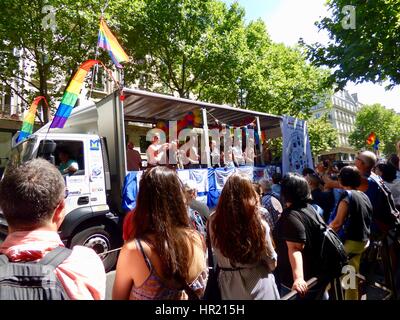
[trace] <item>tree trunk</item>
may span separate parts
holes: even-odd
[[[47,102],[48,102],[49,107],[43,102],[41,102],[41,104],[43,112],[43,119],[44,123],[45,123],[49,122],[51,118],[50,107],[50,98],[48,94],[48,82],[47,84],[48,78],[48,70],[46,65],[44,65],[38,64],[37,66],[39,75],[39,79],[40,85],[39,84],[40,90],[40,95],[45,97]]]

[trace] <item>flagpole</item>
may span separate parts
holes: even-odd
[[[124,79],[124,69],[122,68],[120,68],[120,83],[119,88],[121,91],[124,87],[125,82]]]
[[[98,64],[96,64],[96,65],[93,71],[92,70],[91,88],[89,93],[89,97],[87,98],[91,99],[92,97],[92,93],[94,89],[94,85],[95,75],[97,75],[98,69]],[[98,40],[96,43],[96,49],[94,61],[98,59],[99,51]],[[100,24],[103,18],[103,9],[101,12]],[[99,31],[100,33],[100,30]]]
[[[96,64],[95,68],[92,72],[91,88],[89,94],[89,99],[91,99],[93,90],[94,90],[94,79],[98,72],[98,64]],[[102,20],[103,19],[105,10],[107,9],[109,4],[109,0],[107,0],[105,3],[104,7],[103,7],[99,10],[101,10],[100,24]],[[95,56],[95,60],[97,60],[98,59],[99,51],[98,41],[97,40]]]

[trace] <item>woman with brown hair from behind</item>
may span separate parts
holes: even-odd
[[[133,230],[131,239],[125,243],[119,256],[113,290],[113,299],[148,300],[183,300],[194,294],[199,298],[203,295],[207,278],[207,268],[205,258],[205,244],[200,234],[190,226],[189,218],[185,203],[183,190],[177,174],[172,170],[165,167],[157,166],[146,171],[141,179],[137,201],[132,223]]]
[[[259,197],[254,189],[250,180],[245,176],[238,174],[233,174],[227,181],[222,191],[216,211],[209,219],[209,226],[211,242],[220,270],[218,281],[221,292],[222,300],[272,300],[279,299],[279,295],[272,272],[276,266],[276,254],[273,248],[268,224],[263,220],[260,208]]]

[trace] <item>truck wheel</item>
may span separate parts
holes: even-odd
[[[71,240],[71,248],[76,245],[86,246],[94,250],[98,254],[100,254],[111,250],[116,249],[116,243],[110,233],[106,230],[104,226],[99,226],[86,229],[79,232],[74,235]],[[117,259],[118,255],[118,251],[115,251],[108,254],[99,256],[103,262],[106,272],[111,271],[116,264]]]

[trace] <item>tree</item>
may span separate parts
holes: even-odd
[[[367,149],[371,149],[373,148],[366,143],[367,138],[371,132],[374,132],[380,141],[379,148],[381,150],[387,155],[396,152],[395,147],[396,141],[400,140],[400,116],[393,111],[386,108],[379,104],[374,104],[372,105],[367,105],[361,108],[361,110],[357,113],[354,132],[349,137],[350,144],[359,150],[366,148]]]
[[[244,34],[243,30],[244,12],[235,2],[229,9],[222,1],[210,0],[141,0],[136,14],[127,17],[128,21],[124,24],[127,29],[123,29],[128,36],[129,50],[135,60],[132,68],[127,68],[125,79],[130,82],[139,81],[143,87],[171,94],[178,93],[180,97],[189,97],[192,93],[201,98],[203,90],[207,88],[211,90],[217,83],[219,88],[225,88],[225,96],[229,100],[230,93],[227,85],[237,80],[237,66],[241,63],[240,59],[241,53],[244,49]]]
[[[76,1],[72,0],[1,0],[0,5],[0,41],[2,48],[0,55],[0,81],[22,98],[28,107],[32,98],[37,95],[44,95],[49,102],[62,94],[61,89],[69,77],[84,60],[94,57],[98,31],[98,25],[101,9],[97,0]],[[125,10],[129,11],[128,0],[109,0],[109,11],[114,12],[125,4]],[[104,61],[110,61],[104,52],[100,57]],[[49,113],[47,109],[44,121],[49,121]],[[15,89],[11,82],[17,83],[19,88]]]
[[[226,91],[220,86],[215,86],[213,90],[205,89],[204,96],[207,100],[216,101],[222,103],[231,103],[239,107],[280,115],[285,114],[295,116],[303,115],[309,117],[311,108],[323,100],[327,92],[326,82],[327,72],[312,66],[306,62],[306,56],[297,48],[290,48],[280,44],[273,43],[269,37],[265,23],[261,19],[248,23],[245,29],[245,45],[241,52],[241,62],[238,66],[238,79],[231,78],[229,83],[224,83],[223,86],[234,89],[228,98],[222,94]]]
[[[131,83],[138,81],[144,88],[171,94],[177,94],[182,97],[193,97],[200,100],[223,104],[227,103],[240,107],[278,114],[298,115],[303,113],[309,116],[311,107],[317,104],[324,93],[326,73],[308,64],[305,55],[298,49],[288,48],[281,44],[272,43],[265,25],[261,20],[253,21],[246,25],[244,18],[244,10],[236,3],[228,7],[222,1],[214,0],[142,0],[135,15],[128,17],[129,22],[121,24],[130,28],[124,32],[128,34],[129,50],[135,61],[131,68],[126,69],[126,80]]]
[[[369,81],[376,83],[389,80],[391,87],[400,83],[400,73],[398,72],[400,63],[399,28],[400,2],[396,0],[377,0],[373,1],[357,0],[328,0],[327,4],[333,17],[326,17],[317,23],[318,29],[329,31],[330,41],[327,45],[316,43],[308,46],[310,59],[318,66],[327,66],[335,71],[330,78],[330,83],[337,83],[339,89],[344,88],[348,80],[358,83]]]
[[[325,96],[328,88],[324,85],[327,74],[322,70],[316,68],[307,63],[304,55],[297,48],[289,48],[281,44],[276,44],[272,43],[263,50],[265,50],[263,54],[257,58],[253,56],[249,57],[252,62],[244,72],[243,85],[247,93],[246,98],[246,107],[252,109],[280,115],[285,114],[298,117],[301,113],[307,117],[311,115],[310,109],[319,103]],[[248,49],[252,52],[252,46]]]
[[[230,6],[218,0],[109,0],[106,15],[108,23],[132,59],[125,69],[125,84],[138,84],[141,88],[218,103],[228,103],[239,107],[253,109],[276,114],[309,115],[310,108],[318,103],[323,92],[324,72],[308,64],[303,53],[298,49],[288,48],[281,44],[275,44],[270,40],[265,24],[260,20],[245,24],[244,11],[236,2]],[[80,1],[70,0],[34,0],[30,2],[19,0],[5,0],[0,3],[0,40],[4,47],[0,54],[0,80],[11,88],[10,79],[19,83],[16,93],[31,100],[35,95],[42,95],[53,100],[62,94],[62,86],[82,61],[94,57],[97,39],[98,24],[101,8],[97,0]],[[57,27],[53,30],[43,28],[43,20],[47,18],[46,5],[56,9],[55,17]],[[107,54],[101,50],[100,60],[112,64]],[[17,50],[28,64],[20,66],[21,60],[14,54]],[[50,117],[46,114],[45,122]],[[30,101],[25,101],[27,107]]]
[[[326,116],[316,119],[312,119],[308,121],[308,130],[311,148],[313,155],[317,156],[321,154],[321,152],[328,151],[336,147],[338,142],[337,139],[338,133],[337,131],[328,120]]]

